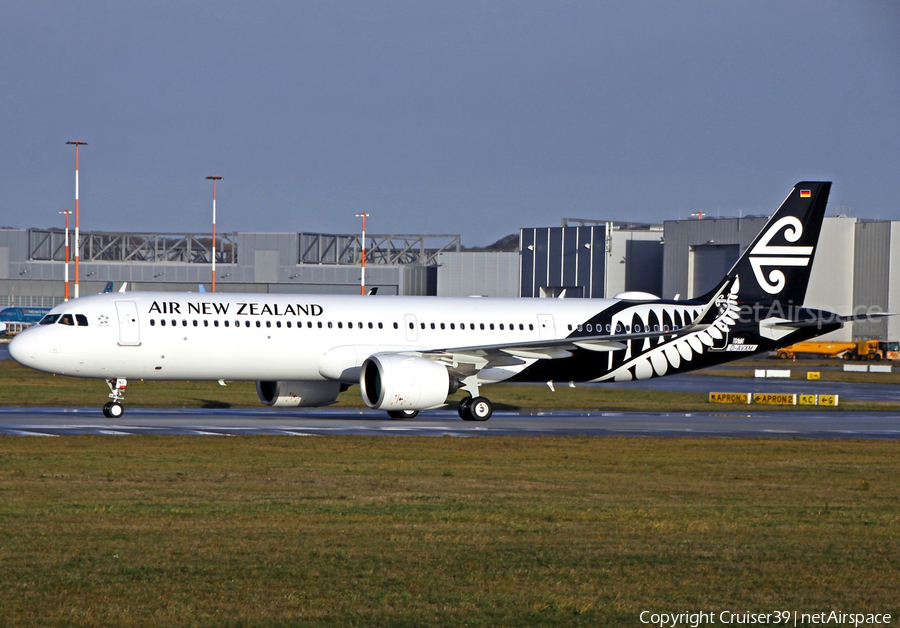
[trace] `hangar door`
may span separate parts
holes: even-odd
[[[738,244],[704,244],[691,246],[689,272],[689,294],[691,298],[702,295],[715,288],[739,257],[740,249]]]

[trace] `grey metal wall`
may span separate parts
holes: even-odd
[[[706,294],[720,283],[725,274],[734,264],[740,256],[740,244],[701,244],[690,247],[689,266],[689,294],[694,295]]]
[[[891,283],[892,274],[891,270],[891,246],[894,233],[893,223],[886,221],[864,221],[857,225],[855,232],[856,263],[854,269],[854,302],[857,307],[870,308],[877,308],[884,312],[895,311],[890,309]],[[854,323],[854,336],[858,339],[872,338],[897,339],[897,336],[891,336],[888,327],[891,319],[882,319],[877,322],[862,322]]]
[[[703,292],[701,286],[691,286],[691,255],[692,247],[711,245],[738,245],[741,253],[748,247],[752,240],[767,222],[769,217],[755,216],[744,218],[712,218],[697,220],[666,221],[664,225],[663,298],[673,298],[677,293],[682,298],[695,297]],[[719,272],[719,278],[723,277],[731,267],[723,258],[721,268],[708,270]]]
[[[479,251],[481,252],[444,252],[439,254],[438,259],[439,265],[437,271],[437,295],[452,297],[472,296],[513,297],[519,295],[519,253],[513,252]]]
[[[520,296],[527,297],[554,296],[565,289],[567,297],[603,297],[605,287],[606,241],[607,225],[597,226],[520,229]]]

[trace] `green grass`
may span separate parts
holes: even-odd
[[[572,389],[564,383],[557,383],[555,394],[545,385],[497,385],[484,388],[484,393],[492,399],[497,410],[607,410],[665,412],[681,412],[719,410],[747,411],[747,405],[709,404],[707,393],[653,391],[627,387],[580,386]],[[50,375],[25,368],[11,361],[0,361],[0,406],[100,407],[107,401],[108,389],[102,381]],[[125,403],[131,407],[183,407],[198,408],[257,407],[261,405],[253,382],[233,382],[224,387],[215,382],[159,381],[129,381]],[[829,411],[855,410],[900,412],[900,402],[863,402],[841,397],[840,406]],[[354,387],[339,396],[337,407],[364,408],[358,387]],[[719,392],[740,392],[723,377],[720,382],[711,376],[709,390]],[[766,406],[768,410],[825,409],[821,407],[782,406]],[[467,394],[459,391],[449,399],[452,406]],[[721,369],[697,372],[730,375],[734,371]]]
[[[328,437],[318,438],[77,437],[62,439],[1,437],[0,454],[0,625],[176,625],[309,626],[324,625],[534,625],[635,626],[640,612],[822,610],[900,613],[900,442],[844,441],[488,438],[484,439]]]

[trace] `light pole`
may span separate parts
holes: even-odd
[[[211,272],[212,282],[211,289],[214,294],[216,291],[216,184],[218,180],[222,180],[224,177],[212,175],[205,178],[213,181],[213,196],[212,243],[212,268]]]
[[[370,215],[367,213],[357,213],[355,217],[361,217],[362,221],[361,253],[361,295],[365,296],[365,270],[366,248],[366,229],[365,224],[366,218]]]
[[[74,251],[75,271],[75,279],[74,294],[75,298],[79,298],[79,231],[80,223],[79,200],[79,147],[88,143],[79,140],[67,141],[66,145],[74,145],[76,150],[75,185],[75,242]]]
[[[69,217],[73,212],[70,210],[61,210],[59,214],[65,214],[65,231],[64,264],[64,271],[65,293],[64,300],[69,301]]]

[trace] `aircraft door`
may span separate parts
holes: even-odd
[[[121,346],[136,346],[140,345],[140,337],[138,315],[136,304],[132,301],[116,301],[116,308],[118,316],[119,332],[119,340],[118,344]]]
[[[553,316],[550,314],[537,314],[539,334],[540,340],[555,339],[555,326]]]
[[[417,341],[417,323],[415,315],[407,314],[404,318],[404,323],[406,330],[406,339],[409,341]]]

